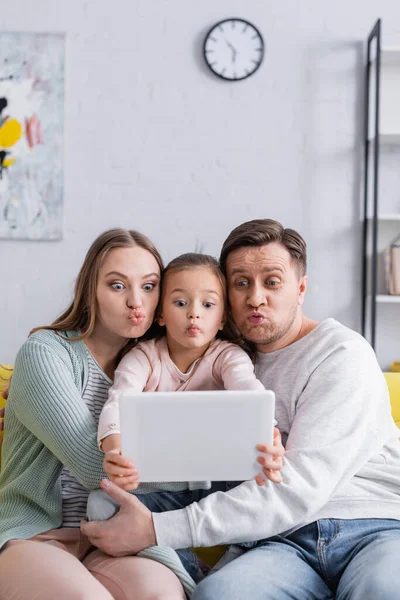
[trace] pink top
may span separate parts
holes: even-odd
[[[204,355],[193,364],[187,373],[182,373],[171,360],[168,350],[166,337],[156,340],[151,340],[140,343],[123,358],[115,372],[114,382],[109,391],[108,399],[104,406],[100,416],[98,432],[98,443],[108,435],[120,432],[118,401],[118,395],[122,392],[127,390],[131,392],[152,391],[218,390],[265,390],[263,384],[255,377],[253,365],[249,356],[236,344],[220,340],[214,340]]]

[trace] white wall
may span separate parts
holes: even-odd
[[[32,326],[51,322],[69,301],[75,277],[87,247],[98,233],[114,225],[142,230],[158,244],[166,260],[199,244],[208,252],[217,255],[222,241],[234,226],[250,218],[271,217],[299,230],[308,241],[310,282],[306,310],[316,320],[332,315],[353,328],[359,328],[361,246],[360,203],[362,111],[362,69],[365,39],[378,16],[383,18],[384,43],[400,45],[400,3],[396,0],[378,2],[371,0],[302,1],[240,0],[165,1],[159,0],[12,0],[0,14],[0,30],[66,31],[65,182],[64,239],[60,242],[28,242],[0,240],[1,272],[0,312],[1,316],[0,362],[10,362]],[[261,69],[251,79],[235,83],[222,82],[207,71],[200,52],[204,34],[215,21],[231,16],[240,16],[254,22],[264,34],[267,55]],[[400,361],[400,346],[394,351],[389,356]]]

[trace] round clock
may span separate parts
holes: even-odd
[[[213,73],[223,79],[231,81],[241,80],[251,76],[259,67],[264,57],[264,44],[262,36],[256,27],[247,21],[237,18],[229,18],[221,21],[214,25],[206,35],[203,49],[205,61]]]

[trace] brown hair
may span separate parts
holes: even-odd
[[[165,293],[167,279],[170,274],[192,269],[201,268],[210,269],[220,282],[223,292],[223,298],[225,305],[227,304],[226,280],[225,276],[221,270],[218,261],[213,257],[209,255],[198,253],[185,253],[170,261],[164,271],[161,289],[160,304],[160,308],[162,303]]]
[[[129,248],[137,246],[146,250],[152,254],[157,262],[161,273],[163,272],[163,264],[161,256],[152,242],[145,236],[137,231],[118,228],[114,228],[104,232],[95,239],[88,251],[76,281],[73,301],[70,305],[51,325],[39,327],[32,330],[31,334],[40,329],[48,329],[58,331],[80,330],[81,334],[73,339],[78,340],[86,338],[92,334],[95,325],[97,309],[96,295],[99,270],[108,252],[116,248]]]
[[[256,219],[242,224],[235,228],[228,236],[223,245],[220,256],[220,265],[222,270],[226,275],[226,264],[228,256],[231,252],[243,247],[261,246],[275,242],[279,243],[287,249],[292,259],[292,263],[296,266],[299,276],[305,275],[307,266],[307,258],[306,243],[302,237],[293,229],[285,229],[279,222],[269,219]]]
[[[209,255],[198,253],[187,253],[179,256],[171,261],[164,270],[160,300],[157,313],[160,314],[163,300],[165,295],[166,283],[169,275],[189,269],[203,268],[210,269],[220,282],[223,292],[223,299],[225,307],[225,315],[226,321],[223,330],[217,332],[217,338],[232,342],[240,346],[251,358],[254,363],[255,357],[255,346],[250,342],[246,341],[234,324],[229,312],[227,296],[227,284],[225,275],[221,269],[217,260],[213,257]],[[160,327],[157,335],[160,337],[165,335],[165,327]]]

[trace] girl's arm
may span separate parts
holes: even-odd
[[[120,426],[119,415],[119,397],[122,392],[137,393],[143,391],[151,373],[151,364],[146,354],[139,348],[134,348],[123,358],[116,370],[113,385],[110,389],[108,399],[104,406],[99,419],[98,438],[98,443],[104,454],[103,466],[108,478],[121,488],[127,491],[133,490],[138,487],[139,474],[134,464],[121,454]]]
[[[256,378],[254,371],[254,366],[250,358],[244,350],[235,344],[228,344],[218,356],[215,361],[213,369],[216,379],[221,379],[226,390],[257,390],[262,391],[266,389],[261,382]]]
[[[132,394],[142,392],[145,388],[147,382],[151,373],[151,364],[149,359],[145,353],[139,348],[134,348],[121,360],[115,372],[114,381],[109,391],[108,398],[100,414],[98,430],[98,440],[99,446],[104,450],[104,445],[107,437],[116,435],[119,437],[114,439],[114,443],[110,444],[110,449],[120,448],[119,439],[120,430],[119,409],[119,397],[122,393],[127,392]]]

